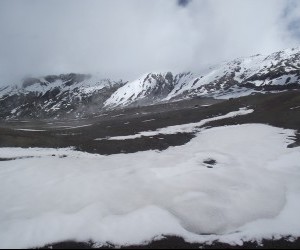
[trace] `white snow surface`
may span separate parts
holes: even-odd
[[[32,158],[0,162],[0,248],[28,248],[71,239],[81,241],[93,240],[99,244],[109,242],[117,245],[140,244],[162,235],[175,235],[183,237],[187,242],[211,242],[217,239],[223,242],[239,244],[244,240],[278,237],[285,235],[300,236],[300,164],[300,148],[287,148],[295,131],[258,124],[248,124],[207,129],[202,131],[188,143],[182,146],[172,147],[162,152],[152,151],[106,156],[89,154],[68,149],[44,149],[0,148],[0,158],[36,156]],[[202,162],[208,159],[214,159],[217,163],[211,170]],[[60,154],[68,157],[60,158]]]

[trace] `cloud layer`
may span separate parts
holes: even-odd
[[[82,0],[47,1],[31,0],[22,1],[14,0],[1,0],[0,5],[0,84],[10,80],[17,79],[25,75],[40,75],[72,72],[85,73],[96,73],[104,77],[133,79],[146,72],[171,70],[176,71],[199,71],[203,66],[216,63],[223,60],[260,53],[267,53],[280,49],[298,45],[300,33],[299,25],[300,11],[300,5],[298,1],[282,0],[195,0],[191,1],[161,0],[142,1],[138,0],[105,0],[101,1],[93,0],[86,1]]]

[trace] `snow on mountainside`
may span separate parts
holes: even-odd
[[[186,73],[174,74],[170,72],[160,73],[149,73],[132,82],[114,81],[107,79],[100,79],[91,75],[73,74],[68,74],[56,76],[48,76],[41,78],[26,78],[21,85],[0,88],[0,118],[40,118],[72,116],[79,117],[89,114],[98,113],[105,109],[124,107],[132,105],[147,105],[184,99],[200,96],[219,98],[228,98],[248,95],[254,92],[300,88],[300,47],[276,52],[267,56],[257,55],[238,59],[220,64],[210,68],[201,74]]]
[[[152,73],[146,74],[140,78],[132,82],[127,83],[127,84],[120,88],[105,102],[105,106],[110,106],[127,105],[136,102],[139,104],[143,104],[152,103],[156,101],[159,101],[167,97],[172,90],[182,81],[186,79],[190,79],[191,73],[187,73],[181,74],[175,76],[170,72],[165,73]]]
[[[7,87],[1,91],[2,95],[8,94],[12,95],[13,94],[28,93],[32,92],[35,93],[44,94],[49,91],[51,91],[58,88],[64,91],[73,91],[79,89],[83,93],[87,93],[96,90],[104,88],[108,83],[107,81],[98,79],[89,75],[84,75],[68,74],[70,75],[50,76],[39,78],[28,78],[24,79],[21,85],[16,85],[11,87]]]
[[[220,65],[212,69],[208,74],[198,77],[192,82],[187,83],[185,86],[181,86],[180,90],[176,94],[181,94],[186,91],[190,93],[205,94],[222,90],[223,91],[237,86],[242,87],[251,87],[255,89],[263,89],[262,86],[280,86],[288,84],[297,84],[300,78],[300,52],[299,48],[294,48],[274,53],[268,56],[258,55],[250,57],[237,59]]]
[[[242,58],[227,62],[211,68],[204,75],[195,75],[191,73],[179,74],[174,76],[168,72],[169,79],[173,78],[172,90],[162,98],[162,101],[168,101],[174,99],[198,96],[206,96],[223,98],[246,95],[256,91],[267,90],[285,89],[289,87],[294,87],[299,84],[300,76],[300,48],[295,48],[273,53],[268,56],[258,55]],[[145,93],[149,93],[153,89],[158,89],[166,82],[162,79],[159,81],[151,80],[151,84],[149,84],[149,78],[154,74],[149,74],[136,81],[130,82],[115,92],[110,99],[108,99],[104,105],[112,107],[131,104],[136,102],[141,103],[150,101],[148,97]],[[168,75],[163,73],[161,76]]]

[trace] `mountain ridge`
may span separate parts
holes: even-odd
[[[114,109],[135,106],[141,106],[199,97],[208,97],[225,99],[232,98],[259,92],[287,90],[300,87],[300,47],[275,52],[267,56],[258,54],[250,57],[242,57],[213,66],[203,74],[197,74],[190,72],[186,72],[175,74],[171,72],[164,72],[158,73],[150,72],[133,81],[102,79],[93,75],[72,73],[68,74],[53,75],[37,78],[32,77],[24,79],[20,85],[0,87],[0,118],[5,119],[12,119],[25,118],[29,119],[42,118],[60,118],[68,116],[76,118],[100,113],[108,109]]]

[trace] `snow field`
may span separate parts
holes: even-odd
[[[118,245],[139,244],[144,243],[162,235],[178,235],[190,242],[210,242],[217,239],[223,242],[239,244],[244,240],[278,237],[284,235],[300,236],[300,181],[299,148],[287,148],[295,131],[282,129],[260,124],[250,124],[207,129],[202,131],[192,140],[183,146],[173,147],[161,152],[152,151],[106,156],[96,155],[65,149],[42,149],[0,148],[0,158],[35,156],[36,158],[0,162],[0,248],[20,248],[41,246],[50,243],[73,239],[80,241],[92,240],[100,244],[108,242]],[[204,161],[212,158],[217,162],[212,168],[208,168]],[[61,159],[61,155],[68,156]]]

